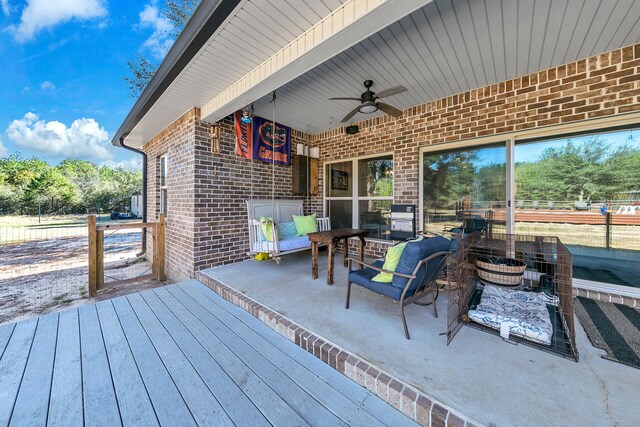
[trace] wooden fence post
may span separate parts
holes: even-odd
[[[104,284],[104,230],[98,230],[96,236],[96,251],[97,255],[96,260],[97,260],[96,275],[96,290],[101,289]]]
[[[95,297],[97,292],[97,240],[96,217],[95,215],[89,215],[88,218],[88,287],[89,297]]]
[[[156,243],[157,259],[156,257],[157,265],[157,280],[163,281],[166,279],[165,272],[165,219],[164,214],[159,214],[158,221],[156,227]]]

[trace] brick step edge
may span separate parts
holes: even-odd
[[[395,377],[326,339],[317,335],[282,315],[227,285],[220,282],[201,272],[196,272],[195,278],[226,300],[243,309],[280,334],[323,361],[336,370],[370,391],[421,425],[426,426],[477,427],[481,424],[447,406],[443,403]]]

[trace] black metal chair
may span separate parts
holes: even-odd
[[[433,316],[437,317],[436,301],[439,294],[439,288],[436,284],[436,280],[446,265],[450,254],[449,247],[450,243],[448,239],[440,236],[432,238],[407,242],[395,271],[383,270],[384,258],[369,264],[354,258],[348,258],[349,268],[346,304],[346,309],[350,308],[351,285],[355,284],[390,298],[400,303],[401,313],[406,338],[410,339],[409,332],[404,311],[405,306],[414,303],[422,306],[433,305]],[[393,278],[391,283],[382,283],[371,280],[380,272],[389,273]],[[358,270],[351,270],[354,262],[365,268]],[[431,302],[425,302],[419,301],[431,294]]]

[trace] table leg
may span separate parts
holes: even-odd
[[[345,238],[344,241],[344,267],[348,267],[348,259],[349,253],[348,238]]]
[[[334,256],[335,244],[334,242],[330,242],[328,248],[328,265],[327,284],[331,286],[334,282]]]
[[[363,269],[364,255],[364,247],[366,243],[364,238],[360,236],[359,241],[359,255],[361,263],[360,265],[360,269]]]
[[[318,276],[318,242],[314,241],[312,243],[311,241],[312,251],[312,279],[316,279]]]

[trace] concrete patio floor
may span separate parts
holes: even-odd
[[[356,286],[353,291],[349,311],[344,308],[346,289],[346,269],[341,266],[342,255],[336,256],[336,285],[326,285],[326,252],[320,255],[320,277],[312,281],[310,253],[303,252],[283,257],[281,265],[268,261],[260,262],[252,260],[206,270],[203,273],[247,295],[332,342],[354,353],[466,415],[488,425],[558,426],[563,425],[631,426],[638,425],[640,410],[637,394],[640,389],[640,370],[603,359],[601,350],[594,348],[576,319],[576,336],[580,359],[578,363],[523,345],[512,345],[493,335],[464,326],[450,344],[446,346],[446,336],[440,334],[446,332],[446,293],[441,294],[438,303],[439,318],[434,318],[430,307],[410,306],[405,310],[412,338],[409,342],[404,338],[398,305],[390,300]]]

